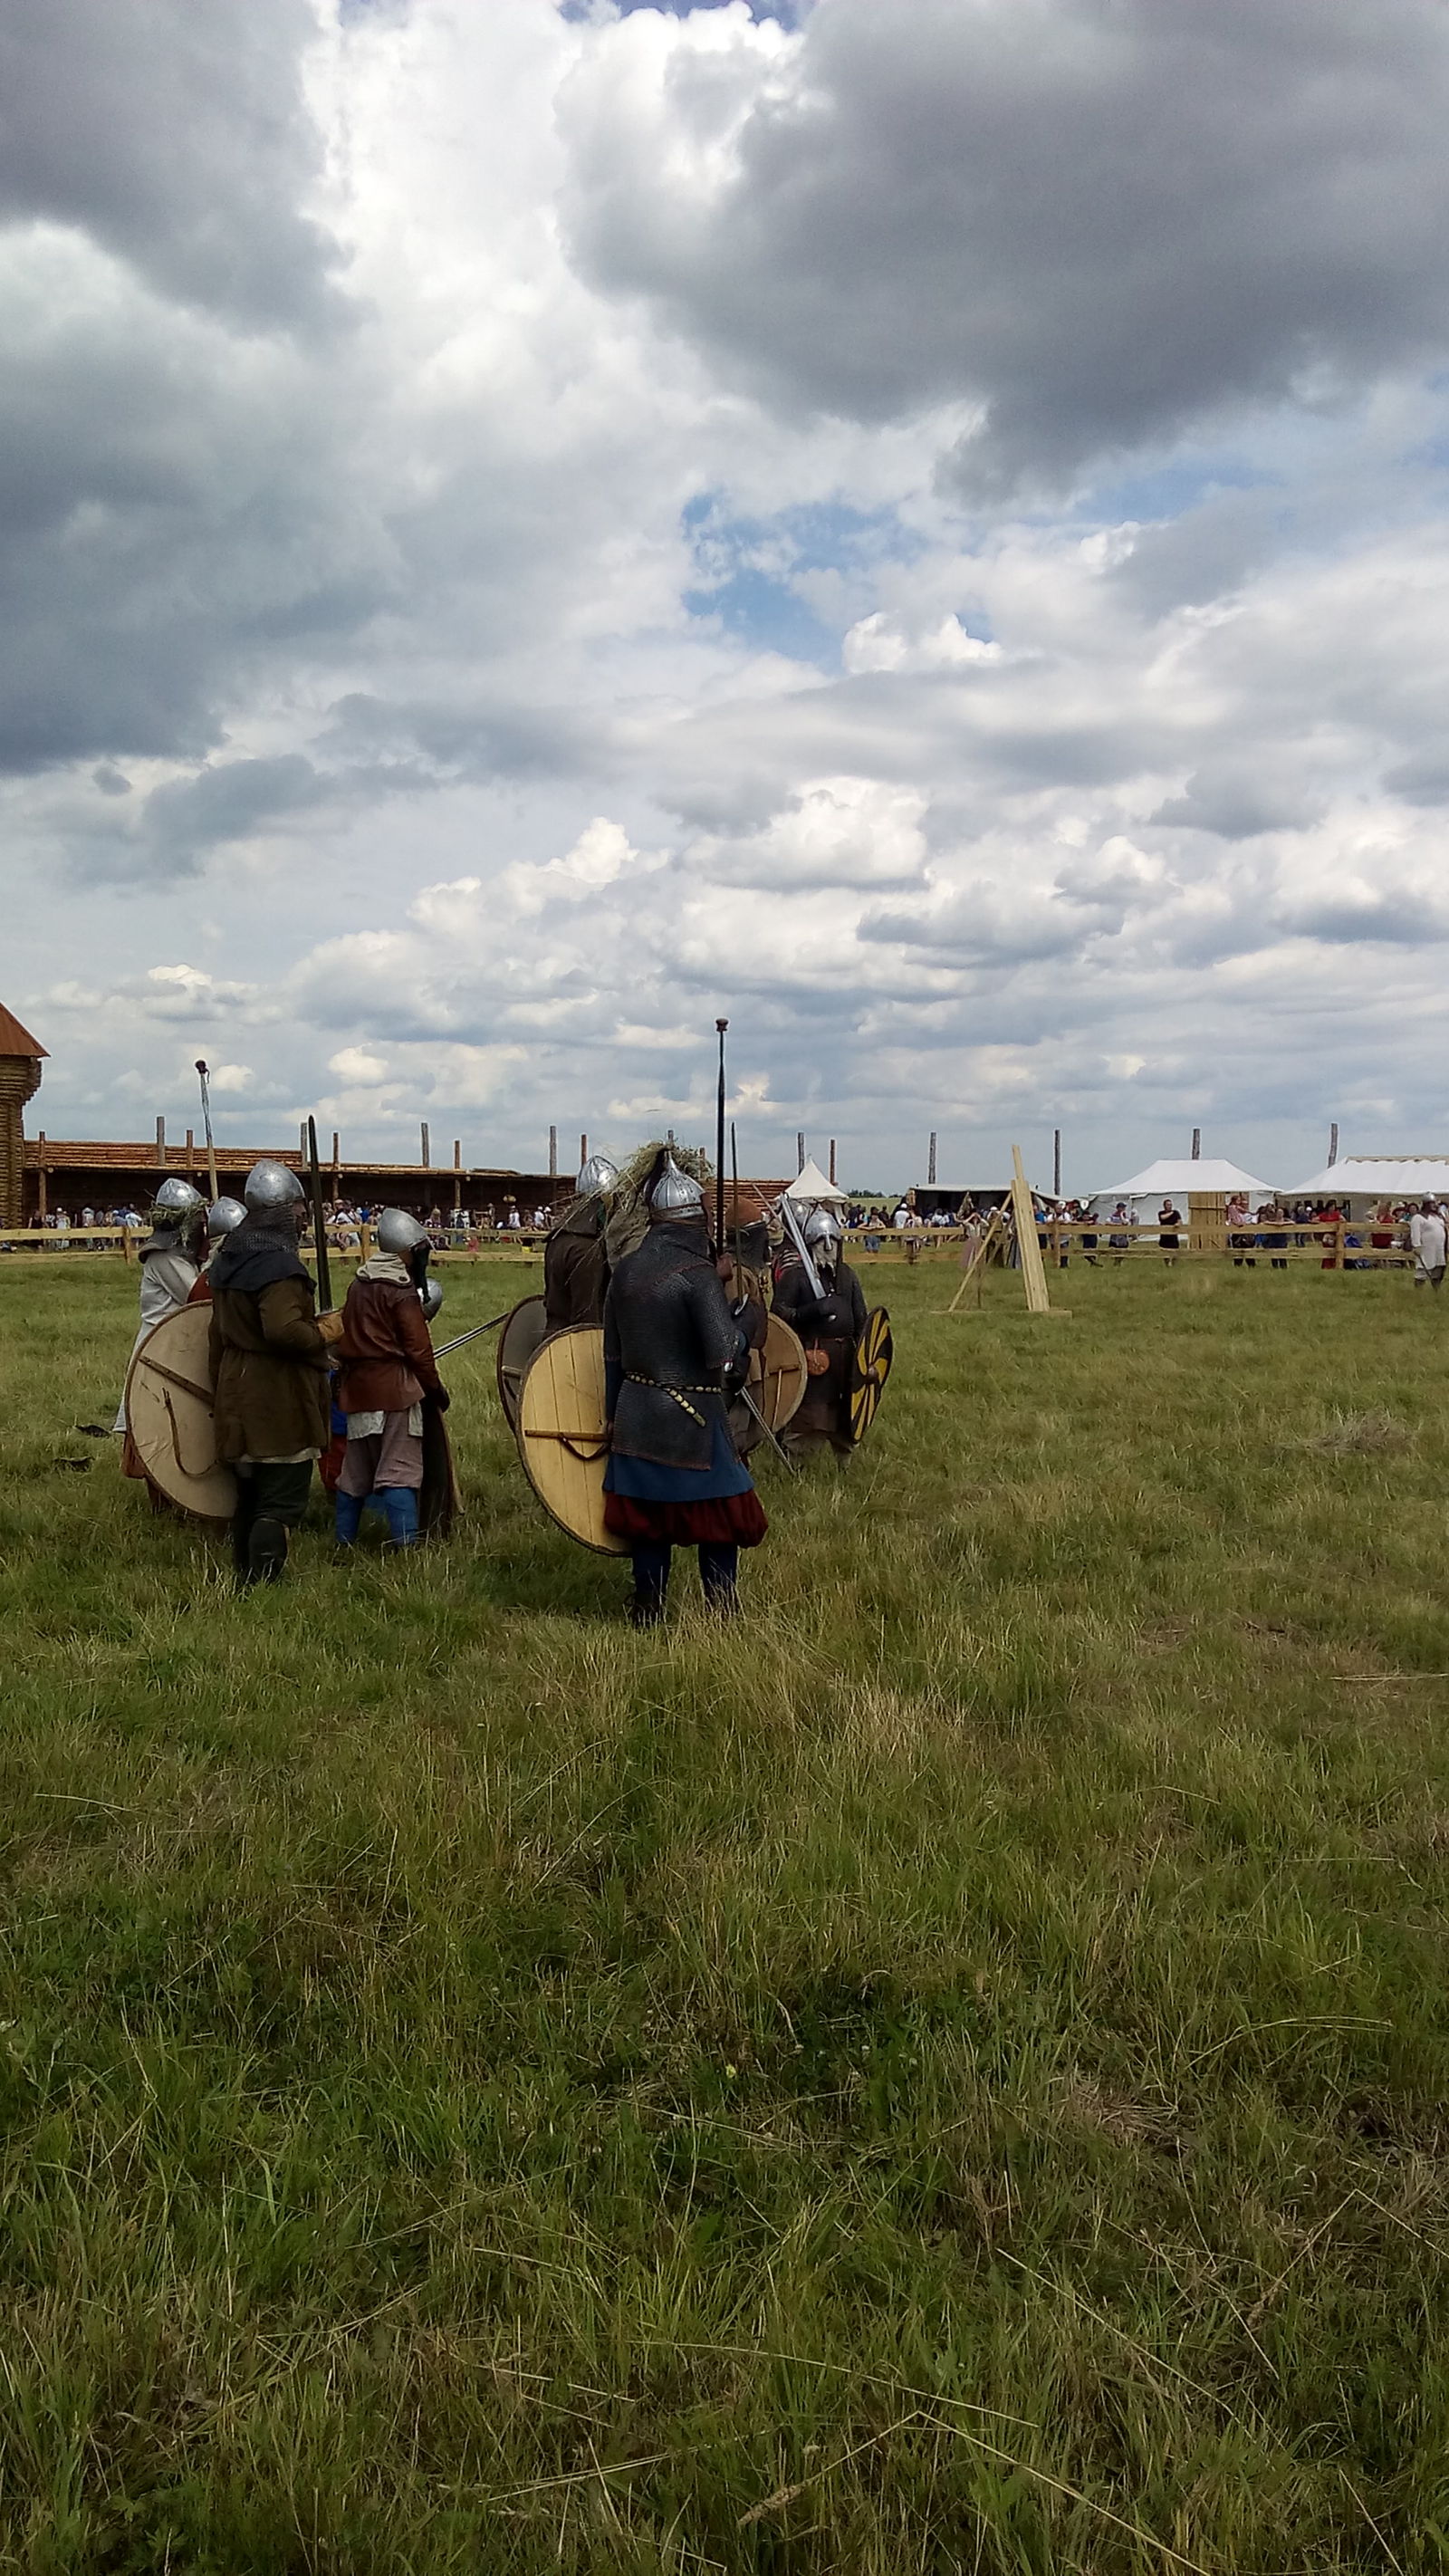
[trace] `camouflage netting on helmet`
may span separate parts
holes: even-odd
[[[606,1233],[606,1243],[611,1268],[643,1242],[648,1221],[641,1193],[658,1156],[668,1149],[678,1167],[705,1187],[707,1198],[714,1179],[713,1165],[702,1149],[656,1139],[642,1146],[621,1164]]]

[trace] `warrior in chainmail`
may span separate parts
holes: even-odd
[[[238,1496],[231,1532],[235,1569],[241,1585],[278,1580],[287,1560],[289,1534],[305,1513],[313,1467],[331,1437],[327,1340],[316,1319],[314,1283],[299,1258],[298,1240],[306,1219],[305,1197],[294,1172],[274,1160],[255,1165],[244,1183],[245,1220],[222,1240],[209,1268],[212,1299],[210,1346],[218,1458],[235,1467]],[[328,1321],[333,1337],[340,1326],[334,1317]]]
[[[548,1333],[579,1326],[600,1327],[610,1271],[606,1232],[618,1172],[614,1164],[603,1154],[595,1154],[586,1161],[578,1176],[575,1195],[551,1228],[544,1250],[544,1295]]]
[[[605,1477],[605,1525],[627,1541],[633,1561],[635,1625],[654,1625],[663,1617],[674,1545],[697,1546],[705,1604],[722,1614],[735,1611],[738,1549],[759,1543],[768,1524],[748,1472],[736,1454],[725,1417],[727,1398],[747,1368],[747,1346],[710,1253],[702,1190],[664,1152],[643,1193],[649,1224],[643,1244],[620,1262],[611,1279],[604,1310],[604,1348],[611,1454]]]
[[[866,1322],[866,1306],[859,1278],[843,1261],[840,1222],[823,1207],[810,1216],[803,1232],[823,1292],[817,1297],[798,1258],[787,1265],[776,1282],[773,1308],[793,1327],[805,1349],[808,1374],[805,1395],[784,1436],[787,1452],[798,1459],[815,1455],[828,1446],[842,1459],[854,1457],[849,1418],[852,1356]]]

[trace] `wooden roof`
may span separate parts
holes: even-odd
[[[48,1053],[3,1004],[0,1004],[0,1057],[20,1057],[33,1060],[46,1059]]]

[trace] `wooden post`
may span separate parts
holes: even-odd
[[[1192,1132],[1191,1153],[1190,1160],[1197,1161],[1201,1159],[1201,1128],[1195,1127]]]
[[[927,1185],[934,1188],[937,1178],[937,1131],[931,1131],[929,1136]]]
[[[550,1180],[556,1179],[558,1172],[558,1133],[556,1124],[551,1124],[549,1129],[548,1168]]]
[[[156,1121],[156,1156],[158,1167],[164,1172],[166,1161],[165,1115],[158,1115]]]
[[[1013,1177],[1011,1193],[1027,1308],[1032,1315],[1050,1312],[1050,1302],[1031,1193],[1025,1175],[1020,1148],[1012,1145]]]
[[[836,1163],[836,1140],[831,1138],[829,1144],[829,1161],[828,1176],[832,1185],[836,1185],[837,1178]]]
[[[1344,1218],[1341,1213],[1334,1228],[1331,1249],[1331,1265],[1334,1270],[1340,1272],[1344,1269],[1344,1244],[1346,1229]]]
[[[421,1122],[420,1130],[421,1144],[421,1161],[425,1168],[431,1168],[430,1142],[429,1127],[427,1122]]]
[[[186,1152],[189,1159],[194,1153],[194,1131],[189,1127],[186,1131]]]
[[[1058,1201],[1061,1196],[1061,1132],[1059,1128],[1053,1130],[1053,1197]]]
[[[38,1220],[43,1223],[47,1214],[47,1181],[45,1159],[46,1136],[44,1131],[40,1131],[37,1141],[38,1148],[37,1167],[38,1191]]]
[[[1338,1154],[1339,1136],[1339,1127],[1337,1122],[1332,1122],[1330,1130],[1330,1140],[1327,1165],[1331,1168],[1336,1162]]]
[[[806,1140],[804,1131],[797,1131],[797,1176],[804,1168],[806,1157]]]
[[[580,1133],[580,1157],[579,1166],[580,1172],[589,1159],[588,1148],[588,1138],[586,1133]]]

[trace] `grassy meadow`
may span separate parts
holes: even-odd
[[[446,1550],[335,1567],[320,1509],[282,1590],[234,1597],[215,1541],[161,1519],[77,1423],[109,1420],[133,1326],[135,1271],[70,1256],[0,1263],[0,1839],[0,2567],[34,2576],[519,2576],[752,2571],[752,2576],[1160,2576],[1449,2568],[1449,1554],[1448,1306],[1396,1277],[1071,1268],[1071,1320],[1030,1325],[999,1275],[980,1315],[943,1318],[952,1267],[869,1271],[896,1318],[897,1372],[870,1445],[847,1474],[760,1471],[772,1539],[744,1565],[745,1623],[708,1630],[684,1559],[668,1629],[638,1638],[622,1623],[625,1573],[567,1543],[532,1502],[495,1403],[491,1339],[445,1362],[468,1517]],[[529,1271],[453,1268],[439,1339],[528,1291]]]

